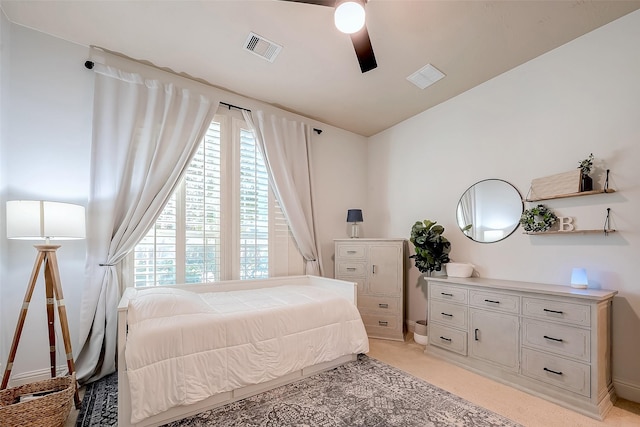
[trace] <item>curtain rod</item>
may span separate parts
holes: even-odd
[[[220,104],[226,106],[229,110],[232,108],[240,110],[245,110],[243,111],[251,112],[251,110],[243,107],[241,107],[221,101]],[[322,133],[322,130],[317,128],[313,128],[313,132],[314,130],[318,135]]]
[[[234,108],[240,110],[251,112],[251,110],[231,104],[224,102],[220,102],[220,104],[225,106],[229,109]],[[85,61],[84,65],[87,69],[91,70],[94,66],[94,62],[92,61]],[[317,133],[319,136],[322,132],[322,130],[317,128],[313,128],[313,131]]]

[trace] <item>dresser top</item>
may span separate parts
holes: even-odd
[[[333,239],[334,242],[348,242],[352,243],[365,242],[401,242],[408,239],[401,237],[354,237],[352,238],[346,237],[339,239]]]
[[[336,242],[345,242],[356,243],[361,242],[382,241],[405,241],[408,239],[404,238],[337,238],[333,240]]]
[[[537,293],[601,301],[613,298],[618,292],[614,290],[598,289],[580,289],[572,288],[568,285],[556,285],[498,279],[478,278],[473,277],[469,278],[445,277],[424,277],[428,282],[432,282],[464,285],[471,286],[480,286],[497,290],[505,290],[525,292]]]

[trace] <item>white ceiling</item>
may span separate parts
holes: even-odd
[[[0,4],[10,21],[86,46],[94,45],[205,80],[214,85],[365,136],[370,136],[630,12],[640,8],[640,0],[612,1],[442,1],[420,0],[370,0],[366,7],[368,28],[379,67],[363,75],[360,71],[350,38],[336,30],[333,24],[332,8],[277,0],[139,1],[58,0],[32,1],[1,0]],[[242,49],[250,31],[252,31],[284,47],[272,64]],[[405,79],[428,62],[446,74],[445,78],[422,91]]]

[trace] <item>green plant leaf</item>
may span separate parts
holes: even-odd
[[[444,227],[440,225],[434,225],[431,229],[432,232],[438,235],[439,235],[443,234],[444,230]]]

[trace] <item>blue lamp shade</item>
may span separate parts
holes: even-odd
[[[362,210],[360,209],[349,209],[347,215],[347,220],[345,221],[352,223],[362,222],[363,220]]]
[[[588,287],[588,279],[586,269],[582,268],[573,268],[571,278],[571,287],[575,288],[584,289]]]

